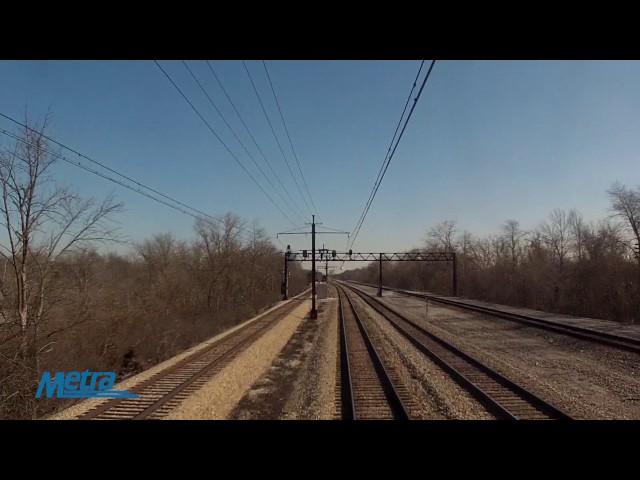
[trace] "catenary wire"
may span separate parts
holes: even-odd
[[[275,130],[260,96],[252,76],[247,66],[245,61],[243,61],[243,65],[254,91],[260,105],[263,113],[271,130],[272,134],[283,157],[283,159],[299,193],[309,213],[313,213],[292,170],[285,153],[275,131]]]
[[[262,62],[277,108],[286,134],[293,156],[295,160],[307,194],[316,215],[318,215],[318,210],[314,202],[301,166],[301,164],[293,144],[280,104],[265,61],[263,60]]]
[[[366,217],[368,213],[390,163],[393,157],[405,131],[409,121],[414,111],[418,101],[435,64],[436,60],[432,60],[431,64],[423,80],[420,88],[416,96],[402,128],[394,146],[387,160],[386,164],[378,182],[374,189],[373,194],[365,210],[360,224],[354,234],[351,244],[353,246]]]
[[[272,165],[242,116],[231,97],[224,86],[219,76],[209,61],[207,60],[206,62],[212,74],[231,106],[257,150],[265,162],[273,176],[275,178],[292,205],[297,206],[297,204],[282,181],[280,177],[275,171]],[[295,210],[304,216],[299,209]]]
[[[245,153],[250,159],[262,175],[267,181],[271,187],[281,199],[285,205],[291,209],[294,216],[298,216],[297,212],[293,209],[292,205],[285,200],[262,168],[233,128],[229,123],[224,115],[220,110],[209,93],[188,64],[183,59],[182,63],[216,112],[230,131]]]
[[[227,145],[213,128],[211,125],[184,93],[173,79],[159,63],[157,60],[153,60],[156,65],[170,82],[173,86],[214,136],[223,146],[228,153],[263,193],[267,198],[289,222],[295,225],[294,221],[275,203],[273,199],[246,167]]]
[[[418,80],[424,64],[424,60],[422,60],[408,96],[406,100],[400,117],[397,122],[395,130],[382,163],[381,164],[376,178],[356,224],[352,230],[355,232],[363,219],[364,213],[372,198],[375,187],[379,181],[381,175],[392,148],[402,121],[403,120],[412,95],[417,85]]]

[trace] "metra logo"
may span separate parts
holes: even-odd
[[[86,370],[83,372],[76,371],[64,372],[56,372],[53,378],[50,372],[47,371],[43,373],[36,393],[36,398],[41,398],[44,390],[46,398],[135,398],[139,396],[135,393],[124,390],[112,390],[117,375],[113,372],[93,372]]]

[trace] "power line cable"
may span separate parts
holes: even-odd
[[[388,148],[373,185],[359,218],[353,231],[355,232],[363,219],[364,213],[372,198],[375,187],[379,180],[387,160],[389,156],[401,124],[404,117],[412,95],[417,85],[417,82],[424,64],[424,59],[420,64],[420,65],[411,89],[405,103],[400,117],[398,121],[392,138],[389,144]]]
[[[157,60],[153,61],[182,97],[186,101],[196,114],[220,143],[221,143],[228,153],[258,187],[268,199],[280,212],[288,221],[295,225],[295,223],[274,201],[270,195],[266,192],[262,186],[222,139],[200,112],[184,93],[171,77],[162,67]]]
[[[175,200],[170,197],[160,193],[164,197],[186,208],[179,207],[146,192],[140,188],[136,188],[123,182],[82,164],[81,162],[72,160],[62,155],[27,141],[20,137],[12,133],[0,128],[0,133],[5,135],[28,146],[35,148],[51,156],[109,181],[148,198],[175,210],[199,220],[203,220],[217,227],[211,220],[224,224],[226,220],[209,215],[196,208]],[[42,137],[55,143],[57,142],[41,133]],[[250,232],[249,228],[241,227],[238,229]],[[25,161],[27,160],[14,153],[11,154]],[[185,208],[198,213],[199,215],[189,212]],[[26,127],[32,130],[30,127]]]
[[[338,232],[343,232],[343,230],[342,229],[338,229],[331,227],[330,227],[323,225],[322,227],[327,230]]]
[[[210,216],[204,212],[197,209],[178,200],[136,180],[90,157],[59,141],[36,130],[4,113],[0,112],[0,116],[10,121],[19,126],[29,130],[38,134],[49,141],[71,152],[88,161],[101,167],[110,172],[135,184],[140,187],[150,191],[185,208],[189,209],[198,213],[201,215],[220,220]],[[55,152],[47,152],[51,154],[55,156]],[[3,131],[6,135],[10,132]],[[73,163],[70,159],[69,161]]]
[[[288,170],[305,205],[310,214],[313,213],[304,195],[292,170],[273,126],[253,79],[245,61],[242,61],[243,65],[255,93],[264,115],[269,125],[274,138],[281,153]]]
[[[316,214],[319,213],[314,202],[304,175],[302,170],[300,161],[295,150],[281,107],[277,96],[265,61],[263,59],[262,63],[279,113],[289,144],[295,160],[307,194]]]
[[[381,184],[383,178],[393,157],[402,137],[419,99],[435,63],[435,60],[433,60],[425,77],[408,115],[398,138],[393,149],[389,155],[379,180],[374,190],[370,200],[363,214],[360,224],[355,232],[351,245],[353,246],[370,208]]]
[[[207,59],[206,62],[213,76],[229,102],[253,143],[267,165],[271,173],[276,179],[284,192],[289,199],[292,205],[297,207],[297,203],[293,199],[291,195],[279,176],[276,172],[262,149],[242,116],[236,106],[210,62]],[[300,212],[299,208],[297,211]]]
[[[395,144],[388,158],[378,182],[374,189],[373,193],[362,217],[360,224],[354,234],[351,244],[353,246],[375,197],[390,163],[402,138],[406,128],[429,77],[435,64],[436,60],[433,60],[423,80],[420,88],[416,96],[402,128]]]
[[[280,193],[275,187],[270,178],[269,178],[243,142],[229,123],[224,115],[220,110],[208,92],[187,63],[183,59],[182,63],[214,109],[225,124],[246,154],[252,161],[256,167],[269,184],[280,197],[284,204],[288,206],[292,211],[293,215],[298,216],[297,212],[293,210],[292,206],[282,197]],[[299,217],[298,220],[302,220]]]

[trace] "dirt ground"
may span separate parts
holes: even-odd
[[[304,319],[266,372],[255,382],[229,415],[230,419],[289,419],[326,420],[335,418],[337,338],[337,302],[336,297],[318,301],[318,318],[314,320],[309,318]]]
[[[443,306],[429,302],[427,319],[424,300],[404,296],[385,291],[384,302],[400,310],[410,318],[439,336],[461,348],[565,411],[575,418],[590,419],[640,419],[640,356],[636,354],[493,317]],[[364,287],[366,291],[374,293],[374,289]]]

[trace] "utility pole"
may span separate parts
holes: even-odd
[[[325,260],[325,282],[329,283],[328,282],[328,254],[327,257]]]
[[[315,220],[315,215],[312,215],[311,232],[281,232],[276,235],[276,239],[281,235],[306,235],[311,233],[312,239],[311,259],[312,265],[311,273],[312,277],[311,281],[312,285],[312,306],[310,314],[310,318],[314,319],[317,318],[316,299],[316,251],[315,244],[316,236],[316,225],[322,225],[322,222],[316,223]],[[285,284],[288,273],[288,267],[287,265],[289,261],[296,261],[295,254],[291,256],[290,246],[287,246],[287,250],[285,253],[285,279],[283,282],[283,295],[285,295]],[[319,234],[344,234],[349,235],[349,232],[339,231],[323,231],[317,232]],[[304,258],[307,258],[307,251],[304,249]],[[323,248],[322,250],[328,253],[328,250]],[[326,268],[328,272],[328,265]],[[288,288],[288,282],[286,286]]]
[[[382,298],[382,253],[380,253],[379,256],[379,277],[378,292],[377,296]]]
[[[288,261],[290,253],[290,245],[287,245],[287,249],[285,253],[284,260],[284,277],[282,287],[283,300],[287,300],[288,298],[288,282],[289,278],[288,271]]]
[[[324,255],[325,265],[325,281],[328,281],[328,268],[329,254],[329,250],[325,247],[324,242],[322,248],[317,250],[320,252],[320,260],[322,261]]]
[[[452,252],[453,256],[452,269],[452,284],[453,296],[458,296],[458,291],[457,270],[457,262],[456,253]]]
[[[316,300],[316,279],[315,256],[315,216],[313,213],[312,218],[312,307],[310,315],[310,319],[317,319]]]
[[[427,296],[425,294],[425,321],[428,321],[428,314],[429,300]]]

